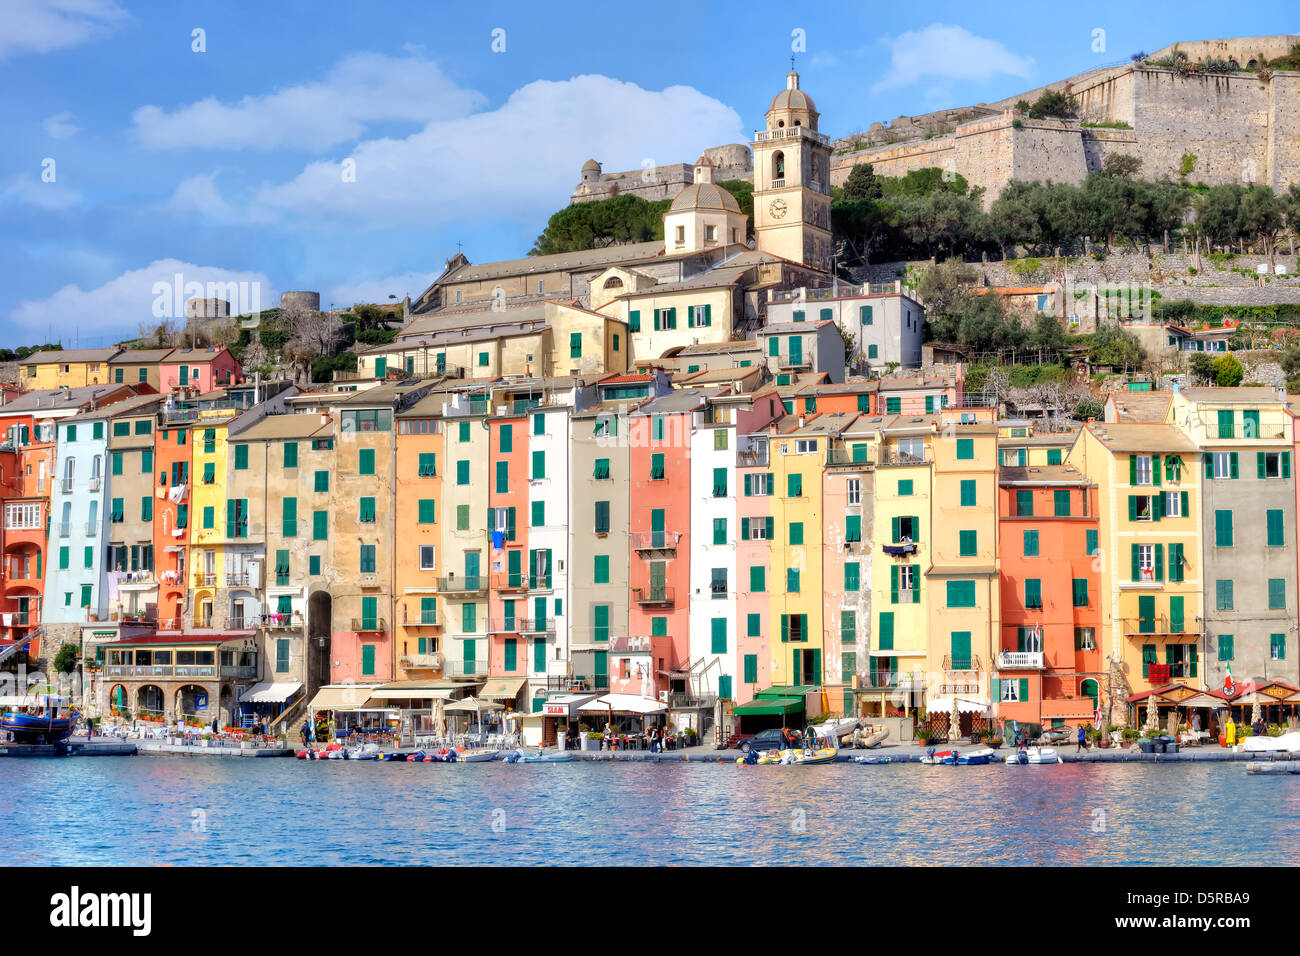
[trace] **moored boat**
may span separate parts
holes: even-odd
[[[800,752],[795,752],[795,757],[791,762],[796,765],[807,765],[829,763],[836,761],[838,753],[838,748],[831,746],[813,750],[807,750]]]
[[[960,754],[957,760],[958,765],[984,765],[990,763],[995,754],[991,748],[981,748],[981,749]]]
[[[930,748],[925,755],[921,756],[920,763],[930,765],[951,765],[955,763],[959,757],[959,751],[952,749],[938,751],[934,748]]]
[[[65,739],[72,733],[73,723],[69,717],[56,717],[51,713],[47,715],[39,715],[19,713],[6,713],[0,716],[0,729],[12,735],[14,741],[20,743],[53,743]]]
[[[497,760],[500,755],[499,751],[495,749],[483,748],[467,750],[458,755],[458,761],[469,762],[487,762]]]
[[[1009,765],[1050,764],[1061,763],[1060,758],[1056,750],[1050,747],[1028,747],[1007,755],[1004,762]]]
[[[864,765],[868,765],[887,764],[892,762],[892,758],[887,755],[862,755],[857,757],[853,758],[853,762]]]

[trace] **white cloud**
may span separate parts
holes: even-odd
[[[360,303],[390,303],[389,295],[395,295],[398,302],[408,294],[413,297],[424,291],[436,275],[428,272],[412,272],[380,279],[366,280],[336,286],[322,293],[322,306],[332,302],[338,307]]]
[[[71,112],[65,111],[49,117],[43,121],[43,128],[47,135],[56,140],[63,140],[73,136],[81,129],[72,122],[74,117]]]
[[[811,67],[817,69],[827,69],[836,67],[839,63],[838,57],[835,54],[827,52],[817,52],[812,55],[809,62]]]
[[[373,123],[404,122],[421,125],[436,117],[463,117],[486,101],[480,93],[459,88],[432,62],[416,57],[394,58],[374,53],[356,53],[341,60],[322,81],[289,87],[266,95],[249,96],[229,105],[210,97],[170,112],[150,104],[133,112],[133,128],[147,147],[158,149],[269,149],[296,148],[316,152],[360,137]]]
[[[172,212],[188,217],[193,214],[214,224],[231,224],[243,219],[220,194],[215,184],[215,173],[206,173],[193,176],[181,181],[166,204]]]
[[[440,223],[467,217],[537,221],[564,205],[579,176],[580,165],[591,156],[602,162],[606,171],[641,169],[644,163],[691,162],[705,147],[748,140],[736,111],[691,87],[675,86],[657,92],[599,75],[585,75],[562,81],[535,81],[516,91],[496,110],[431,122],[424,130],[403,139],[386,138],[361,142],[348,156],[355,161],[355,182],[344,182],[339,161],[314,161],[290,182],[263,187],[256,196],[255,206],[304,222],[329,222],[364,228],[401,222]]]
[[[45,182],[34,176],[19,176],[11,179],[7,185],[0,189],[0,204],[6,201],[17,202],[50,211],[65,210],[78,204],[82,198],[80,193],[60,182]]]
[[[988,79],[1001,73],[1028,80],[1033,76],[1034,64],[1033,58],[1016,56],[998,41],[976,36],[962,27],[936,23],[917,31],[908,31],[891,40],[886,40],[891,52],[891,61],[884,78],[873,86],[873,92],[910,85],[923,79],[937,78],[967,81]]]
[[[117,22],[128,16],[113,0],[0,0],[0,59],[23,53],[45,53],[78,45],[96,36],[103,35]]]
[[[191,283],[201,283],[205,293],[232,300],[232,309],[268,308],[278,304],[278,294],[265,274],[230,270],[214,266],[202,266],[173,259],[162,259],[142,268],[128,271],[93,289],[85,290],[74,284],[67,285],[46,298],[21,301],[9,315],[14,324],[43,334],[49,326],[67,332],[79,327],[84,338],[88,334],[116,337],[135,335],[141,323],[155,324],[162,319],[155,311],[156,307],[170,313],[169,317],[184,316],[183,301],[193,293],[185,288]],[[179,274],[181,293],[179,304],[173,292]],[[166,285],[167,291],[154,291],[157,284]]]

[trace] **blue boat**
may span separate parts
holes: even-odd
[[[864,765],[875,765],[891,763],[891,757],[887,755],[864,755],[852,759],[857,763]]]
[[[958,765],[985,765],[990,763],[994,755],[994,751],[988,747],[982,749],[960,754],[957,759]]]
[[[51,714],[46,716],[15,713],[6,713],[0,716],[0,729],[11,734],[16,743],[54,743],[66,739],[73,731],[73,721],[66,717],[55,717]]]

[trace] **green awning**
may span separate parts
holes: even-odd
[[[796,713],[803,711],[804,705],[802,698],[786,697],[757,697],[749,702],[735,707],[733,713],[738,716],[769,715],[784,715]]]
[[[804,686],[784,685],[782,686],[773,686],[755,692],[755,697],[764,697],[768,698],[777,697],[802,697],[815,689],[810,686]]]

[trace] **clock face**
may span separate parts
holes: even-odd
[[[769,206],[769,213],[775,219],[780,219],[785,217],[788,209],[787,205],[784,200],[779,198],[772,201]]]

